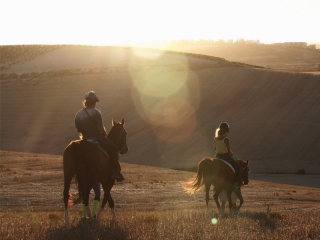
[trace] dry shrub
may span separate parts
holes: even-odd
[[[63,220],[63,214],[61,213],[48,213],[48,219],[52,221],[59,221]]]
[[[275,211],[277,212],[269,212],[268,215],[271,219],[278,219],[282,220],[285,216],[283,213],[279,212]]]

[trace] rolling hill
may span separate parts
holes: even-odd
[[[302,168],[308,173],[320,173],[320,163],[318,159],[320,152],[320,75],[274,71],[239,63],[231,62],[215,57],[167,51],[115,47],[75,46],[1,46],[1,150],[55,154],[61,154],[68,143],[78,137],[74,125],[74,115],[82,106],[82,102],[86,91],[95,90],[101,99],[96,108],[102,111],[103,117],[107,130],[111,129],[111,119],[118,121],[125,118],[128,137],[129,153],[119,159],[123,162],[171,168],[182,168],[194,166],[206,155],[213,156],[212,140],[216,128],[221,121],[228,121],[232,129],[229,135],[231,146],[235,153],[235,158],[250,158],[252,171],[257,172],[271,172],[292,173]]]
[[[215,42],[202,40],[196,41],[182,41],[175,42],[170,42],[167,44],[161,43],[163,44],[158,43],[150,44],[149,47],[164,49],[181,52],[188,52],[218,57],[231,61],[235,61],[248,64],[252,64],[275,70],[295,72],[317,72],[319,75],[320,65],[320,53],[319,44],[309,44],[307,48],[303,47],[284,45],[282,43],[274,44],[259,44],[248,41],[227,42],[221,41]]]

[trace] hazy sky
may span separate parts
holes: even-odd
[[[320,42],[320,0],[206,0],[183,1],[177,0],[111,0],[92,0],[88,1],[58,0],[4,0],[1,4],[1,31],[0,44],[96,44],[100,45],[111,44],[120,44],[124,42],[146,42],[156,40],[201,39],[231,39],[235,40],[240,38],[249,39],[259,39],[264,43],[291,41]]]

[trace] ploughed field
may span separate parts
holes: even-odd
[[[268,238],[281,239],[304,238],[317,239],[320,235],[320,229],[317,223],[320,219],[320,186],[308,187],[316,182],[319,184],[319,175],[283,175],[286,182],[290,179],[301,179],[301,186],[281,183],[281,174],[272,175],[254,174],[250,177],[249,185],[242,188],[245,203],[238,214],[229,214],[228,208],[226,215],[220,216],[210,195],[209,209],[206,209],[203,189],[191,196],[187,194],[179,183],[194,177],[195,173],[163,168],[123,163],[122,168],[126,180],[120,183],[116,183],[111,192],[115,203],[116,219],[113,221],[107,205],[100,223],[81,220],[81,205],[75,205],[69,208],[71,221],[69,225],[63,224],[63,206],[62,195],[63,187],[62,156],[19,152],[0,151],[1,160],[1,198],[0,202],[1,208],[1,239],[8,239],[143,239],[212,239],[214,235],[219,239],[232,238],[238,235],[248,239],[255,239],[261,236]],[[272,178],[274,175],[278,182],[264,181],[263,179]],[[72,184],[71,194],[76,192],[75,184]],[[217,224],[212,223],[213,218],[217,219]]]
[[[251,168],[254,173],[294,173],[301,169],[309,173],[320,174],[320,165],[318,159],[320,152],[320,114],[319,110],[320,94],[320,75],[282,72],[228,61],[221,58],[194,54],[145,49],[136,49],[115,47],[67,46],[2,46],[1,73],[1,150],[55,154],[61,155],[66,145],[72,140],[78,138],[74,125],[74,116],[82,106],[82,101],[86,92],[92,90],[97,92],[101,100],[97,105],[102,114],[107,131],[111,128],[111,119],[118,121],[125,118],[128,137],[129,153],[121,159],[126,163],[169,168],[180,168],[194,167],[202,157],[214,155],[212,143],[215,130],[221,121],[227,121],[232,129],[228,136],[236,158],[251,159]]]

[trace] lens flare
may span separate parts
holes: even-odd
[[[196,166],[198,160],[206,156],[210,156],[210,150],[207,146],[207,140],[206,131],[198,125],[197,125],[195,130],[186,138],[181,141],[177,141],[173,142],[168,135],[164,136],[165,140],[157,142],[157,147],[161,156],[161,166],[175,168],[179,167],[180,168],[187,168]],[[194,139],[198,139],[195,143]],[[181,151],[182,148],[185,151]]]
[[[178,54],[174,55],[166,54],[157,58],[147,57],[142,54],[136,55],[130,61],[129,71],[134,87],[131,92],[133,101],[141,116],[144,120],[149,122],[154,132],[158,138],[164,141],[174,143],[181,142],[187,139],[193,132],[197,125],[195,114],[199,104],[200,94],[198,77],[189,68],[188,58],[183,54]]]
[[[211,221],[211,222],[213,225],[217,224],[218,220],[216,218],[212,218]]]
[[[182,99],[178,98],[171,98],[160,101],[155,105],[154,110],[150,117],[150,122],[156,135],[160,139],[171,142],[180,142],[187,138],[194,130],[196,126],[195,112],[192,106]]]
[[[132,48],[133,53],[137,56],[143,58],[152,59],[156,59],[160,57],[164,54],[164,51],[160,50],[141,48]]]
[[[174,69],[170,69],[164,66],[151,67],[151,66],[139,71],[130,71],[133,82],[138,91],[142,94],[149,96],[166,98],[172,96],[180,90],[185,84],[187,77],[187,71],[177,71]]]

